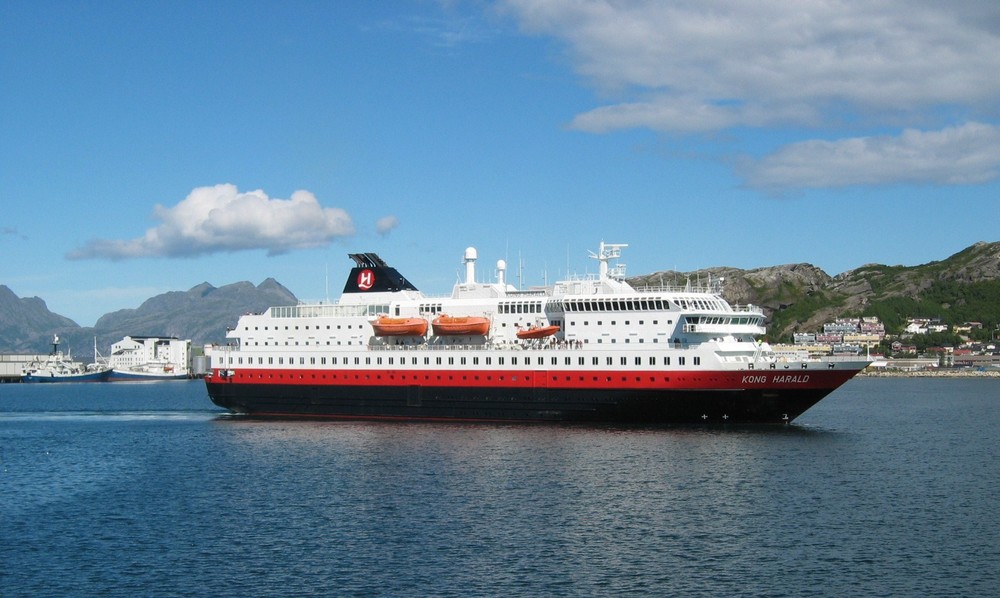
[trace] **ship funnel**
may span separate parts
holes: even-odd
[[[464,260],[466,268],[466,284],[471,285],[475,283],[475,262],[477,258],[477,250],[473,247],[468,247],[465,251],[464,256]]]
[[[502,259],[497,261],[496,267],[498,272],[497,277],[497,281],[498,285],[503,286],[505,285],[505,278],[506,262]]]

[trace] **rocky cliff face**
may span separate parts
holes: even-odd
[[[53,334],[61,330],[77,328],[77,324],[68,318],[50,312],[45,302],[37,297],[19,298],[6,286],[0,284],[0,346],[9,347],[17,347],[25,343],[40,342],[40,352],[48,352]]]
[[[687,273],[666,271],[628,279],[633,286],[668,284],[684,284],[688,279],[692,281],[724,278],[723,295],[731,304],[752,304],[762,307],[770,323],[778,315],[795,314],[790,320],[779,318],[781,326],[770,331],[773,337],[785,336],[796,330],[818,330],[824,323],[845,315],[862,315],[870,304],[895,297],[922,298],[937,284],[970,285],[1000,279],[1000,242],[976,244],[944,260],[912,267],[869,264],[833,277],[811,264],[793,264],[745,270],[726,267],[710,268]],[[952,306],[946,299],[941,303],[943,310]]]

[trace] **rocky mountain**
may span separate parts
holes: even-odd
[[[172,336],[191,339],[194,346],[225,342],[226,327],[234,327],[240,315],[247,312],[258,312],[275,305],[294,305],[299,302],[292,293],[271,277],[258,285],[247,282],[240,282],[217,288],[208,283],[202,283],[185,292],[170,292],[150,298],[137,308],[120,310],[102,316],[93,327],[81,327],[71,320],[50,313],[40,299],[18,299],[5,287],[0,287],[0,351],[47,353],[51,348],[52,334],[59,334],[63,350],[70,350],[81,361],[92,355],[95,336],[99,351],[107,354],[111,344],[127,336]]]
[[[68,318],[50,312],[45,302],[37,297],[19,298],[6,286],[0,284],[0,346],[11,349],[34,341],[39,334],[47,335],[51,340],[51,333],[59,330],[77,328],[77,324]]]
[[[694,283],[724,277],[723,296],[732,304],[752,304],[762,307],[768,319],[771,340],[784,339],[797,331],[817,331],[824,323],[843,316],[878,316],[890,326],[898,326],[908,317],[939,317],[946,321],[956,322],[978,320],[991,329],[1000,324],[1000,242],[988,243],[980,242],[944,260],[911,267],[871,264],[834,276],[808,264],[793,264],[746,270],[725,267],[711,268],[688,273],[665,271],[629,279],[633,286]]]
[[[768,319],[770,340],[788,340],[793,331],[818,331],[824,323],[841,316],[878,316],[891,328],[900,326],[906,317],[939,317],[948,322],[981,321],[988,331],[1000,324],[1000,242],[978,243],[946,259],[912,267],[869,264],[833,277],[811,264],[793,264],[744,270],[722,266],[690,272],[663,271],[628,279],[634,287],[697,284],[724,278],[723,294],[730,303],[744,305],[750,303],[762,307]],[[0,285],[0,352],[49,352],[52,335],[56,333],[80,360],[91,353],[96,335],[98,348],[104,352],[126,335],[152,335],[190,338],[196,346],[211,342],[225,342],[225,330],[235,325],[240,314],[261,311],[272,305],[292,305],[299,303],[294,294],[271,278],[256,286],[246,281],[217,288],[205,282],[185,292],[170,292],[151,298],[135,309],[126,309],[104,315],[93,328],[82,328],[70,319],[51,313],[43,301],[36,297],[19,299],[9,288]]]

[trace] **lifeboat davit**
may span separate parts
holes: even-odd
[[[489,334],[490,324],[489,318],[469,316],[453,317],[446,315],[441,315],[433,320],[432,325],[435,335],[444,336],[466,335],[483,336]]]
[[[546,326],[532,326],[518,330],[516,333],[517,338],[522,339],[539,339],[554,335],[560,330],[560,327],[556,325],[548,325]]]
[[[421,318],[393,318],[385,316],[380,316],[370,322],[374,330],[375,336],[422,336],[426,335],[428,325],[426,320]]]

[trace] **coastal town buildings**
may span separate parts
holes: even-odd
[[[824,324],[821,331],[793,333],[793,345],[772,345],[779,354],[792,356],[855,355],[864,353],[882,358],[875,361],[876,366],[913,370],[942,367],[969,368],[1000,368],[1000,354],[995,343],[979,343],[969,342],[957,347],[928,347],[919,355],[918,346],[911,341],[915,335],[949,332],[961,336],[983,328],[983,323],[973,321],[950,326],[935,318],[909,318],[901,335],[888,345],[889,354],[885,356],[874,353],[889,337],[882,322],[876,317],[840,318]]]

